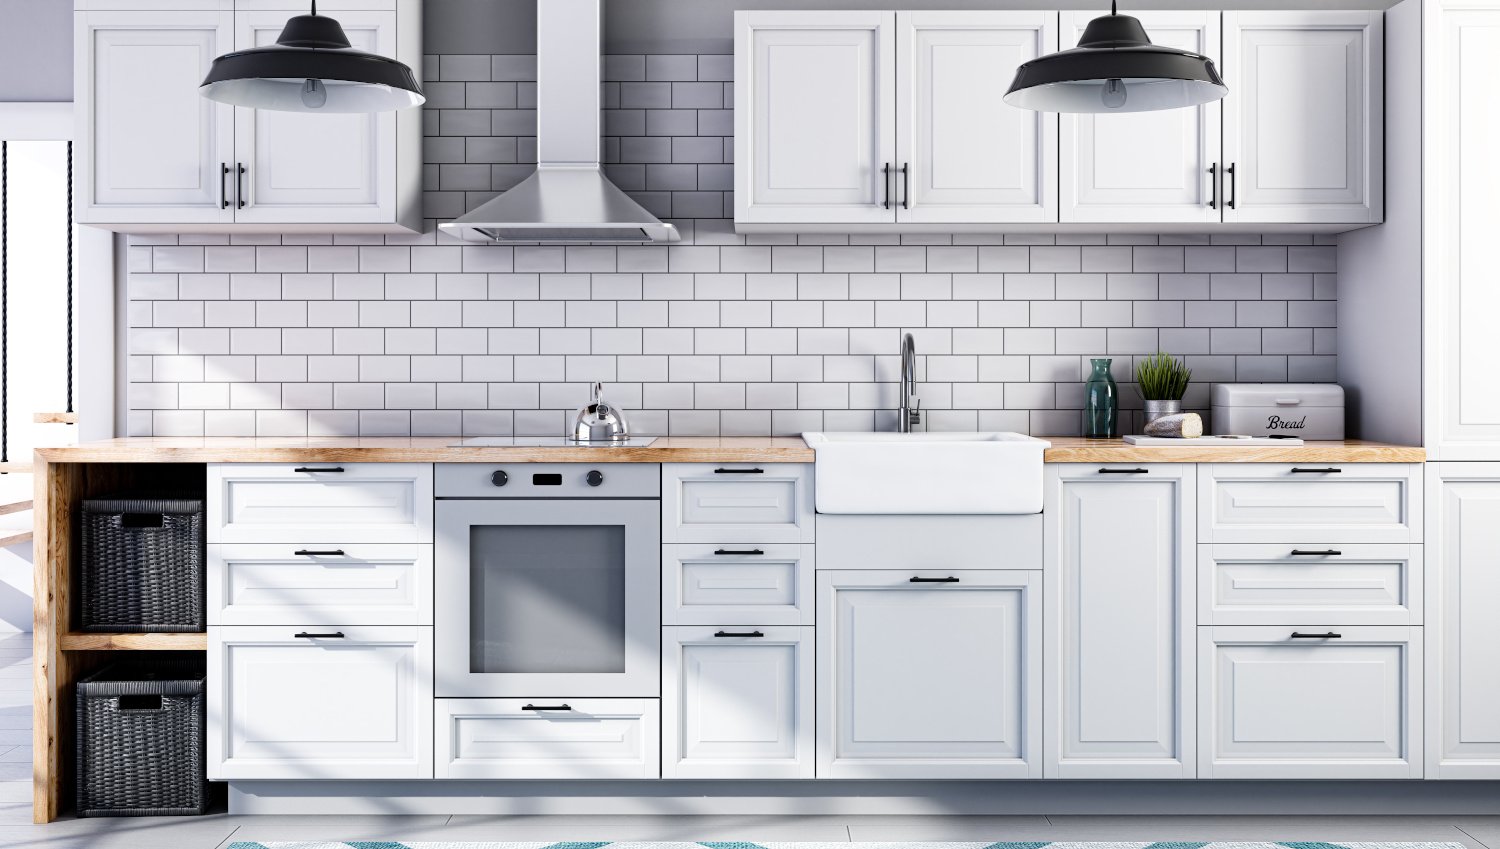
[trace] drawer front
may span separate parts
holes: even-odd
[[[415,544],[327,544],[301,546],[281,544],[217,544],[208,546],[208,621],[210,625],[296,625],[310,621],[349,625],[431,625],[433,620],[432,586],[433,582],[432,546]]]
[[[1309,627],[1200,627],[1199,777],[1249,779],[1410,779],[1422,777],[1421,628],[1322,625]],[[1297,639],[1290,634],[1339,634],[1337,638]]]
[[[728,628],[700,627],[667,627],[663,637],[663,777],[748,780],[814,778],[813,669],[812,664],[813,628],[746,625]]]
[[[1045,521],[1042,514],[1008,515],[916,515],[912,516],[836,515],[818,515],[819,541],[818,570],[941,570],[956,569],[1041,570],[1044,565],[1043,537]]]
[[[208,776],[212,779],[409,779],[432,778],[432,629],[427,627],[350,627],[319,623],[296,627],[214,627],[209,630]],[[298,638],[297,634],[344,634],[339,638]]]
[[[805,464],[663,464],[663,541],[673,543],[730,543],[757,542],[810,543],[814,541],[813,466]]]
[[[1411,543],[1422,541],[1421,465],[1393,464],[1215,464],[1201,467],[1207,471],[1199,486],[1199,541],[1205,543]]]
[[[1421,545],[1339,544],[1335,547],[1312,547],[1287,544],[1254,544],[1201,546],[1199,554],[1199,625],[1422,625],[1423,566]]]
[[[320,542],[405,543],[432,543],[433,467],[428,464],[379,463],[313,464],[213,464],[209,466],[208,537],[210,543]]]
[[[657,699],[583,699],[538,697],[534,699],[437,699],[435,777],[454,779],[573,779],[594,780],[659,778],[660,753],[660,713]],[[567,705],[565,710],[537,710]]]
[[[663,546],[662,620],[665,625],[713,625],[752,622],[768,625],[813,625],[814,546],[785,544],[677,544]]]

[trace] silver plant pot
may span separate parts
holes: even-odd
[[[1163,417],[1180,413],[1182,409],[1182,400],[1145,400],[1143,410],[1143,426]]]

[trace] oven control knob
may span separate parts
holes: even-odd
[[[491,477],[492,484],[497,487],[502,487],[506,485],[508,481],[508,475],[504,470],[494,471]]]
[[[603,483],[604,477],[601,471],[595,470],[590,470],[586,476],[586,482],[592,487],[600,486]]]

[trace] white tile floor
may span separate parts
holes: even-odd
[[[30,635],[0,637],[0,849],[221,849],[236,841],[320,840],[339,841],[575,841],[610,840],[925,841],[945,840],[1076,841],[1434,841],[1460,843],[1469,849],[1500,849],[1500,817],[1202,816],[923,816],[806,817],[700,816],[487,817],[481,816],[231,816],[224,814],[183,818],[67,819],[44,826],[31,825],[30,772]]]

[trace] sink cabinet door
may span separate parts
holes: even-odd
[[[1035,572],[990,570],[952,571],[833,570],[818,573],[817,777],[847,779],[913,778],[918,779],[1041,778],[1040,665],[1041,637],[1039,578]],[[915,582],[911,579],[958,579],[944,582]]]
[[[1194,778],[1194,606],[1195,466],[1186,463],[1122,467],[1053,463],[1046,468],[1046,556],[1044,572],[1047,628],[1045,769],[1047,777],[1073,779]]]

